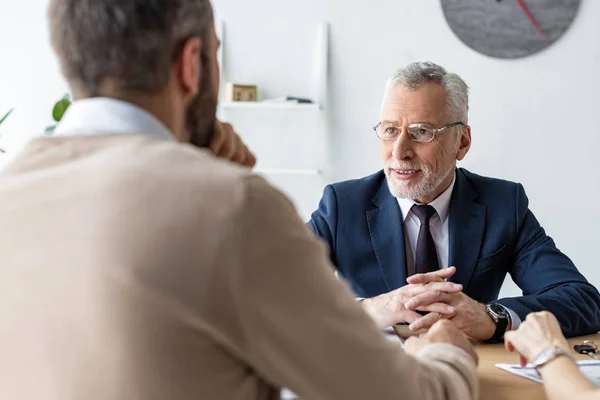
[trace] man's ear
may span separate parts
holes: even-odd
[[[179,85],[185,98],[188,99],[192,98],[197,95],[199,88],[199,83],[201,80],[203,72],[204,74],[201,58],[203,43],[201,39],[197,37],[192,37],[186,41],[181,50],[178,58],[176,62],[176,73],[180,84]]]
[[[467,125],[467,126],[462,127],[462,133],[460,139],[460,145],[456,157],[458,161],[462,161],[467,154],[471,146],[471,127]]]

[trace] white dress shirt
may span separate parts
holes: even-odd
[[[439,196],[429,204],[437,211],[430,219],[430,231],[434,241],[438,258],[440,268],[449,268],[449,209],[456,178],[454,177],[453,181],[447,189]],[[416,204],[413,200],[407,199],[397,199],[401,212],[403,220],[405,242],[407,263],[407,270],[414,273],[415,269],[415,258],[418,236],[421,224],[419,219],[412,210],[412,206]],[[519,316],[513,311],[507,308],[511,316],[511,325],[510,329],[514,330],[518,328],[521,322]],[[461,266],[455,266],[457,269]]]
[[[449,208],[456,177],[449,186],[440,196],[428,204],[434,208],[436,212],[430,219],[430,231],[434,241],[438,258],[440,268],[447,268],[449,260]],[[415,258],[418,236],[420,228],[420,220],[412,210],[413,205],[417,204],[413,200],[407,199],[397,199],[401,212],[403,220],[405,243],[407,258],[407,270],[415,272]]]
[[[149,112],[133,104],[110,98],[90,98],[76,101],[69,107],[54,131],[54,136],[87,136],[109,134],[145,134],[160,140],[174,140],[174,136],[164,124]]]

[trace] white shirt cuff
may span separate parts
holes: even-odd
[[[522,322],[520,318],[514,311],[509,308],[505,307],[509,313],[510,315],[511,321],[511,325],[510,330],[517,330]]]

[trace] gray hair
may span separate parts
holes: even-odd
[[[388,80],[385,90],[386,95],[392,90],[399,86],[404,86],[410,89],[417,89],[429,82],[435,83],[445,88],[448,94],[448,112],[450,117],[455,118],[459,121],[468,124],[469,96],[469,90],[468,86],[461,77],[454,73],[448,73],[443,67],[431,62],[415,62],[397,70],[394,74],[392,78]]]
[[[209,0],[51,0],[48,12],[51,42],[60,62],[62,72],[70,85],[87,96],[98,96],[104,88],[123,93],[154,93],[165,87],[169,79],[173,62],[185,41],[196,36],[205,41],[213,23],[213,13]]]

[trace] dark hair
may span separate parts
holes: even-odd
[[[213,13],[209,0],[51,0],[48,12],[51,42],[60,62],[62,71],[69,84],[89,97],[98,96],[103,88],[124,93],[154,93],[163,88],[168,82],[173,62],[184,42],[191,37],[197,36],[206,41],[213,22]]]

